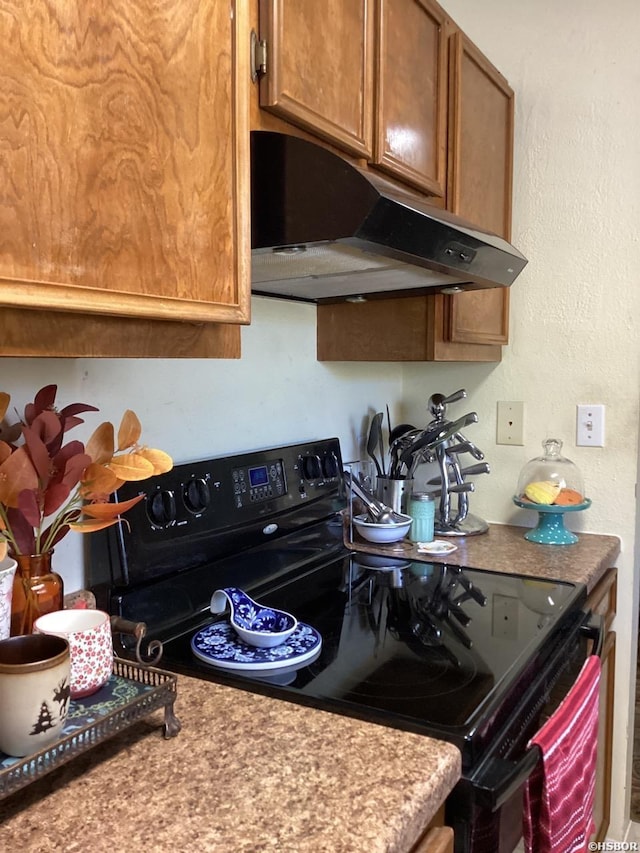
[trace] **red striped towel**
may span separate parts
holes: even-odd
[[[528,853],[582,853],[586,851],[589,838],[595,830],[593,815],[598,730],[599,686],[601,666],[599,656],[590,656],[586,661],[577,679],[558,708],[529,742],[529,746],[536,743],[542,751],[542,758],[525,785],[523,822],[525,849]]]

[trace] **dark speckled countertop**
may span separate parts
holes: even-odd
[[[481,535],[450,539],[458,549],[445,557],[436,557],[418,553],[414,545],[407,540],[389,545],[373,546],[358,537],[354,545],[357,550],[373,553],[382,553],[430,562],[440,561],[449,564],[533,577],[539,577],[585,584],[590,592],[608,568],[615,566],[620,552],[620,541],[617,536],[580,533],[578,542],[571,545],[545,545],[530,542],[523,537],[529,528],[515,526],[491,524],[488,532]],[[349,546],[345,533],[345,543]]]
[[[184,727],[176,739],[164,740],[161,733],[162,715],[157,712],[0,803],[0,841],[2,849],[38,853],[127,850],[187,853],[253,853],[258,850],[271,853],[407,853],[420,837],[460,776],[460,756],[456,748],[444,742],[181,676],[175,710]],[[487,534],[457,541],[458,550],[446,558],[449,563],[491,570],[583,582],[590,590],[617,559],[621,545],[616,537],[582,533],[576,545],[550,546],[526,542],[523,528],[492,524]],[[409,545],[401,553],[411,557]]]
[[[159,729],[163,716],[154,714],[0,803],[0,843],[2,850],[54,853],[137,851],[189,853],[323,853],[406,853],[421,835],[460,776],[460,753],[447,743],[202,681],[180,676],[175,710],[183,729],[174,739],[164,740]]]

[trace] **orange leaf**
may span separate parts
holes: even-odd
[[[10,395],[5,392],[0,392],[0,421],[4,420],[10,401]]]
[[[109,422],[105,422],[98,426],[85,446],[85,451],[95,463],[104,464],[108,463],[113,455],[114,451],[114,432],[113,425]]]
[[[83,514],[97,519],[104,519],[113,518],[125,512],[144,499],[145,495],[142,494],[126,501],[115,503],[103,503],[87,504],[83,506],[82,510]]]
[[[120,482],[113,471],[108,467],[104,465],[96,463],[92,463],[84,471],[80,488],[80,493],[82,497],[90,499],[95,496],[102,496],[107,495],[114,491],[119,486]]]
[[[142,430],[139,419],[133,411],[127,410],[124,414],[121,421],[118,433],[118,445],[117,450],[122,451],[135,446],[140,438]]]
[[[32,490],[38,488],[38,476],[24,447],[20,447],[7,458],[0,466],[0,502],[9,507],[18,507],[18,494],[24,490]]]
[[[84,533],[89,533],[104,529],[114,525],[118,523],[118,518],[105,520],[89,519],[78,522],[73,522],[69,524],[69,528],[77,532]]]
[[[107,466],[116,474],[119,479],[126,481],[136,481],[143,480],[153,475],[154,471],[152,463],[136,453],[130,453],[113,457]]]
[[[149,461],[153,466],[153,474],[156,475],[165,473],[169,471],[173,468],[173,460],[168,454],[161,450],[144,447],[136,451],[137,455],[141,456]]]
[[[5,559],[4,558],[6,557],[8,549],[7,541],[5,539],[1,538],[0,539],[0,561]]]

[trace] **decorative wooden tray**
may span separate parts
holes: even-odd
[[[81,700],[71,700],[67,719],[61,737],[46,749],[21,758],[12,757],[0,752],[0,800],[38,779],[156,710],[164,706],[164,738],[175,737],[182,726],[172,711],[177,692],[177,676],[157,668],[115,658],[113,672],[107,684],[91,696]]]

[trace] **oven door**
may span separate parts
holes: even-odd
[[[512,853],[522,836],[523,798],[525,783],[542,757],[537,746],[527,747],[528,741],[558,707],[575,682],[588,656],[592,654],[601,655],[605,631],[603,617],[585,614],[583,623],[573,641],[559,647],[544,669],[539,672],[522,695],[508,723],[481,762],[463,777],[446,802],[447,823],[455,829],[455,853]]]

